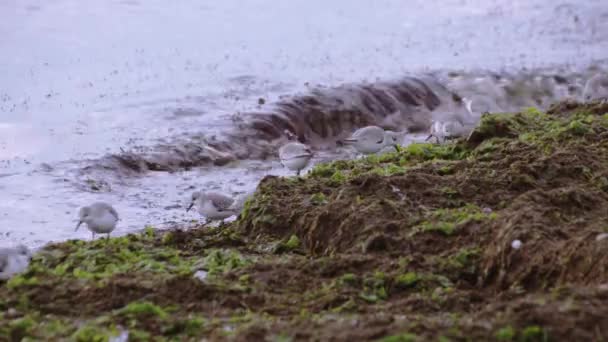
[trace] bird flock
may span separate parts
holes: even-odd
[[[347,145],[353,147],[361,156],[378,153],[385,148],[392,147],[399,151],[399,146],[409,131],[390,131],[377,126],[367,126],[358,129],[342,141]],[[238,200],[222,193],[194,191],[191,196],[191,200],[186,210],[188,212],[195,206],[198,213],[205,217],[208,223],[214,221],[222,222],[229,217],[238,215],[244,204],[245,197]],[[84,222],[91,233],[94,240],[96,234],[105,234],[108,239],[120,220],[118,213],[110,204],[103,202],[96,202],[79,209],[76,232]],[[278,149],[279,159],[282,165],[291,171],[295,171],[297,176],[308,166],[314,155],[310,147],[297,141],[291,132],[285,131],[289,141]],[[31,251],[25,245],[19,245],[13,248],[0,248],[0,280],[6,280],[26,269],[32,256]],[[431,120],[427,141],[434,137],[436,143],[442,143],[448,140],[464,136],[472,131],[476,123],[466,122],[456,116],[451,120]],[[588,80],[583,91],[582,97],[584,101],[599,100],[605,103],[608,99],[608,74],[598,74]],[[462,101],[469,117],[474,117],[472,109],[472,100],[463,97]],[[512,247],[516,249],[521,246],[521,241],[514,241]]]

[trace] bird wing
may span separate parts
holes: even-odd
[[[279,150],[279,155],[280,159],[287,160],[298,158],[312,154],[312,153],[309,147],[303,144],[297,143],[292,142],[283,146]]]
[[[113,216],[118,220],[119,216],[116,210],[109,204],[105,202],[96,202],[89,206],[90,210],[92,210],[93,215],[101,215],[107,210]]]
[[[211,201],[215,207],[219,210],[225,210],[229,208],[233,203],[234,199],[225,195],[217,193],[212,193],[208,195],[208,196]]]

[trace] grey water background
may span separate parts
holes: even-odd
[[[548,96],[555,100],[578,92],[586,77],[606,65],[608,46],[608,2],[599,0],[575,1],[446,0],[442,1],[362,0],[296,0],[285,2],[262,0],[185,1],[135,0],[111,1],[107,0],[73,1],[7,0],[0,3],[0,246],[22,243],[35,247],[51,241],[90,237],[85,230],[74,232],[77,208],[96,200],[112,202],[123,218],[116,233],[123,234],[151,225],[159,228],[186,224],[200,217],[195,213],[185,213],[184,202],[194,188],[215,189],[233,194],[251,191],[265,174],[287,175],[276,158],[238,159],[222,165],[202,164],[196,167],[138,173],[105,171],[104,157],[183,140],[220,135],[235,126],[235,113],[270,110],[282,98],[345,84],[374,84],[412,74],[466,71],[448,82],[451,87],[469,95],[479,90],[480,79],[491,87],[503,87],[495,75],[507,75],[510,83],[520,76],[534,85],[534,74],[561,75],[572,88],[570,93],[555,91]],[[349,155],[341,150],[321,150],[315,162]],[[498,103],[500,95],[485,94],[485,102]],[[508,108],[529,104],[513,100]]]

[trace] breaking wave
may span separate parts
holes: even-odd
[[[432,119],[458,117],[464,120],[475,121],[484,112],[508,112],[531,106],[546,108],[552,103],[566,99],[582,99],[586,81],[594,75],[606,73],[596,67],[578,73],[548,72],[491,73],[487,72],[438,72],[406,77],[393,81],[358,84],[347,84],[331,88],[316,88],[305,94],[284,98],[270,106],[268,110],[235,114],[227,130],[219,135],[201,135],[176,138],[171,142],[106,156],[91,163],[81,171],[85,173],[92,170],[116,171],[123,175],[136,175],[148,171],[174,171],[208,165],[221,166],[235,160],[264,160],[275,157],[279,146],[286,141],[290,131],[301,142],[311,145],[315,149],[331,150],[336,148],[342,139],[358,128],[368,125],[376,125],[389,129],[399,130],[408,129],[411,133],[428,131]],[[472,100],[472,117],[467,111],[463,101],[465,97]]]

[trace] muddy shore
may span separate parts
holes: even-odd
[[[36,255],[27,271],[0,285],[0,340],[49,340],[106,341],[121,334],[131,341],[219,339],[284,341],[319,340],[447,341],[486,340],[513,341],[600,341],[608,338],[608,239],[596,239],[608,230],[608,104],[580,104],[564,101],[544,112],[531,108],[515,114],[486,114],[470,137],[443,145],[413,144],[394,152],[358,160],[342,160],[319,165],[303,178],[266,176],[236,222],[217,227],[164,231],[148,228],[144,232],[106,240],[85,241],[73,240],[47,246]],[[512,241],[521,240],[521,248],[512,248]]]

